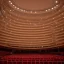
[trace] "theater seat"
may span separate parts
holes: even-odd
[[[50,54],[52,55],[47,54],[49,55],[43,54],[19,54],[17,55],[9,55],[5,56],[0,59],[0,64],[64,64],[64,56],[56,55]]]

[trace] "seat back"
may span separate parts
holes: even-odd
[[[20,55],[10,55],[2,57],[0,60],[1,63],[0,64],[64,64],[64,56],[52,55],[48,55],[44,54],[46,55],[38,54],[22,54]]]

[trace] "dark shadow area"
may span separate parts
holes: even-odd
[[[16,49],[4,47],[1,46],[0,49],[0,51],[10,52],[10,54],[37,54],[35,53],[40,54],[55,54],[60,55],[64,55],[63,52],[64,52],[64,48],[63,47],[59,48],[46,49],[34,50],[26,50]]]

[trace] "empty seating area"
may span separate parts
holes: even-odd
[[[10,55],[2,57],[0,61],[1,61],[2,64],[64,64],[64,57],[63,56],[55,55],[47,55],[43,54],[45,55],[37,54],[24,54],[20,55]]]
[[[64,64],[64,1],[62,0],[55,0],[56,5],[51,8],[44,10],[31,10],[23,9],[19,7],[19,8],[14,4],[14,0],[1,0],[0,5],[0,64]],[[18,1],[20,0],[16,0]]]

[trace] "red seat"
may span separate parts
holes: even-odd
[[[56,55],[54,55],[50,54],[52,55],[40,54],[21,54],[19,55],[8,55],[1,58],[0,61],[1,63],[0,64],[64,64],[64,56]]]

